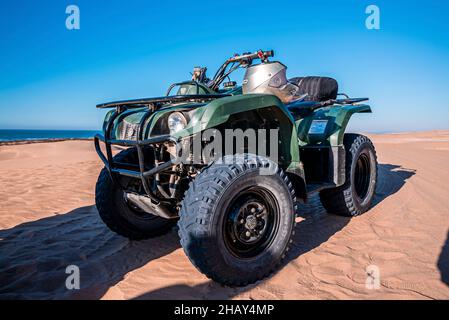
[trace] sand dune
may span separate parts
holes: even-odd
[[[74,141],[8,146],[0,146],[0,299],[24,298],[31,299],[297,299],[449,299],[449,188],[449,131],[381,135],[371,135],[377,149],[379,158],[379,183],[374,207],[366,214],[353,220],[325,214],[316,196],[300,209],[294,245],[283,268],[268,279],[244,288],[227,288],[210,281],[193,267],[183,253],[175,230],[160,238],[139,242],[131,242],[110,232],[99,219],[94,204],[94,184],[102,166],[95,153],[91,142]],[[78,265],[81,272],[81,290],[69,291],[65,286],[67,265]],[[380,289],[366,289],[366,268],[371,265],[378,266],[380,273]]]

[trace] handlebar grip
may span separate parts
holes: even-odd
[[[274,54],[274,50],[268,50],[270,51],[266,51],[265,54],[266,57],[274,57],[275,53]]]
[[[263,60],[270,57],[274,57],[274,51],[272,50],[268,50],[270,51],[260,51],[253,53],[246,53],[242,55],[237,55],[229,59],[228,62],[232,62],[239,61],[246,59],[252,59],[250,60],[257,59],[261,59]]]

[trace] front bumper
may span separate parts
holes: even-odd
[[[149,170],[145,170],[145,165],[146,161],[143,149],[146,146],[150,146],[170,142],[177,145],[178,143],[178,139],[170,135],[163,135],[143,140],[120,140],[108,139],[98,133],[94,138],[95,149],[106,168],[109,172],[113,181],[116,182],[116,175],[119,175],[142,180],[141,181],[145,192],[150,198],[156,202],[160,202],[152,191],[149,185],[148,178],[170,168],[174,165],[174,161],[170,160],[154,167]],[[137,149],[138,161],[138,165],[132,164],[126,164],[114,161],[112,150],[113,145],[128,147],[134,147]],[[101,149],[100,142],[104,144],[106,152],[106,156]],[[156,159],[156,154],[154,154],[154,159]],[[152,152],[155,152],[154,147]]]

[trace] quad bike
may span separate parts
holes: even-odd
[[[256,282],[272,273],[285,257],[294,233],[296,213],[300,202],[306,202],[311,193],[318,192],[324,208],[330,213],[352,217],[366,212],[372,203],[377,179],[377,160],[373,143],[366,136],[344,133],[353,113],[371,113],[370,106],[363,104],[366,98],[351,99],[346,95],[338,93],[338,84],[334,79],[322,77],[303,77],[286,80],[286,68],[282,63],[268,61],[274,54],[272,50],[232,56],[221,66],[212,79],[206,77],[207,68],[195,67],[191,80],[171,85],[165,97],[123,101],[101,104],[97,108],[111,108],[104,119],[103,134],[95,136],[95,147],[105,167],[100,173],[96,187],[96,205],[101,218],[110,229],[132,240],[146,239],[167,233],[177,223],[182,246],[192,263],[209,278],[226,285],[240,286]],[[275,156],[262,154],[245,144],[228,149],[217,157],[215,152],[201,152],[220,135],[228,136],[230,130],[274,130],[278,134],[258,139],[258,143],[277,151]],[[230,74],[238,68],[247,68],[242,87],[230,80]],[[202,149],[195,151],[194,143],[189,143],[196,139]],[[186,156],[179,162],[181,149]],[[204,136],[209,129],[215,134]]]

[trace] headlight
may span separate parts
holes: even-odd
[[[173,134],[182,130],[187,126],[187,121],[183,114],[179,112],[175,112],[171,114],[170,115],[168,119],[168,125],[170,132],[170,134]]]

